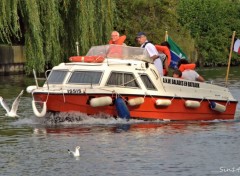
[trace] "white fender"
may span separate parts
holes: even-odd
[[[38,108],[37,110],[35,102],[36,101],[32,100],[32,106],[34,114],[38,117],[44,117],[46,115],[47,109],[46,102],[43,102],[43,108],[41,112],[39,114]]]
[[[138,98],[133,98],[129,100],[128,99],[128,104],[131,106],[136,106],[144,103],[144,98],[142,97],[136,97]]]
[[[171,100],[165,99],[157,99],[155,103],[156,103],[157,106],[167,106],[171,105],[172,101],[171,103]]]
[[[26,89],[26,90],[28,93],[32,93],[36,88],[37,90],[37,86],[33,85],[32,86],[28,86]]]
[[[107,106],[111,104],[112,104],[112,98],[108,96],[104,96],[106,97],[101,97],[93,98],[90,100],[90,104],[92,107],[96,107]]]
[[[210,105],[211,109],[212,109],[219,112],[225,112],[226,110],[226,106],[220,104],[212,101],[211,103],[210,101]]]
[[[189,100],[185,101],[185,106],[189,108],[196,108],[200,107],[200,102],[196,101]]]

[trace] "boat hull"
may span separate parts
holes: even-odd
[[[151,96],[140,96],[145,98],[142,104],[134,106],[127,105],[130,113],[131,118],[139,119],[154,120],[158,119],[161,120],[192,120],[213,120],[218,119],[225,120],[234,119],[235,110],[236,112],[237,101],[230,102],[218,100],[210,100],[190,99],[178,98],[158,96],[153,97]],[[47,112],[78,112],[85,113],[89,115],[104,113],[113,116],[117,116],[117,112],[114,103],[116,97],[112,97],[112,94],[96,94],[92,95],[86,94],[53,94],[39,93],[35,92],[33,95],[36,102],[47,102]],[[89,104],[91,99],[97,97],[102,97],[104,96],[109,96],[113,98],[113,103],[107,106],[93,107]],[[215,110],[210,107],[210,101],[213,101],[221,106],[227,107],[223,113]],[[171,100],[171,104],[167,106],[157,106],[155,102],[158,99]],[[200,102],[200,107],[186,107],[185,102],[188,100]],[[125,101],[134,98],[141,97],[134,95],[121,95]]]

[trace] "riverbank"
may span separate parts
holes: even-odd
[[[24,54],[24,47],[22,46],[1,45],[0,45],[0,75],[8,75],[19,74],[23,74],[24,72],[24,68],[26,60]]]

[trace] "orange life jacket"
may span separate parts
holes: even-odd
[[[111,44],[122,45],[124,42],[126,38],[126,35],[122,35],[124,36],[120,36],[118,40],[114,42],[114,41],[111,40],[113,39],[109,40],[109,44]]]
[[[171,56],[170,49],[166,46],[159,45],[155,45],[155,49],[156,48],[158,52],[160,52],[164,53],[167,57],[168,58],[167,60],[168,64],[167,62],[168,66],[169,66],[171,62]],[[165,68],[164,67],[163,69],[163,75],[166,76],[167,74],[167,72]],[[164,64],[163,62],[163,68],[164,66]]]
[[[171,61],[171,54],[169,48],[167,46],[155,45],[155,46],[157,50],[157,51],[162,52],[167,56],[168,60],[168,65],[170,65]]]
[[[197,64],[181,64],[179,68],[179,69],[182,73],[183,71],[188,69],[193,70],[195,69],[196,65]]]
[[[114,42],[114,41],[111,40],[113,39],[109,40],[109,44],[113,44],[113,46],[110,46],[108,52],[107,56],[110,57],[115,57],[113,58],[117,57],[121,58],[122,56],[122,47],[116,45],[123,45],[124,42],[126,38],[126,35],[122,35],[124,36],[120,36],[118,40]]]

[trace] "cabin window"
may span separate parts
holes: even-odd
[[[72,83],[77,84],[99,84],[100,80],[102,76],[102,72],[92,71],[77,71],[73,72],[68,82],[69,83],[74,84]]]
[[[156,90],[156,88],[148,76],[149,75],[143,74],[140,75],[143,82],[146,88],[150,90]]]
[[[48,84],[59,84],[63,83],[64,80],[66,75],[68,72],[69,71],[61,70],[52,70],[47,80]]]
[[[114,86],[131,87],[139,87],[139,86],[133,74],[131,73],[116,72],[112,72],[108,80],[107,85]]]

